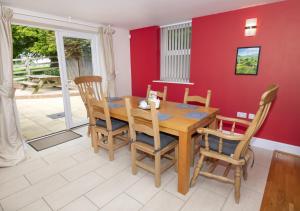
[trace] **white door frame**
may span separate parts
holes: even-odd
[[[79,38],[92,40],[91,41],[91,45],[93,73],[95,75],[99,75],[103,74],[101,71],[100,65],[99,46],[99,40],[97,34],[91,33],[86,33],[74,31],[59,30],[55,30],[56,42],[58,59],[59,63],[60,74],[62,86],[63,100],[64,104],[65,120],[67,129],[69,129],[77,126],[79,126],[74,124],[72,117],[70,97],[69,93],[67,73],[65,56],[64,51],[64,44],[63,37]]]

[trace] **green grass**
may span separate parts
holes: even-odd
[[[257,74],[257,67],[258,61],[257,57],[253,56],[238,56],[238,61],[236,69],[236,73],[239,74]]]

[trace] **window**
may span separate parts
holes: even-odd
[[[160,80],[163,81],[175,82],[184,83],[188,83],[190,78],[190,60],[191,38],[191,21],[186,23],[182,23],[163,27],[160,29],[161,37],[161,57]]]

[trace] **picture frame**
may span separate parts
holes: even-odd
[[[250,47],[238,47],[236,53],[235,75],[256,75],[258,74],[259,62],[260,58],[261,46],[252,46]]]

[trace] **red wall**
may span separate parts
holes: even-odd
[[[148,84],[151,84],[152,80],[159,78],[160,70],[160,44],[159,27],[153,26],[154,27],[149,27],[130,31],[130,35],[131,37],[130,41],[131,57],[131,66],[132,88],[132,94],[136,96],[142,96],[146,95],[147,87]]]
[[[212,106],[219,107],[223,115],[235,116],[237,111],[252,113],[256,112],[261,94],[268,84],[275,83],[280,86],[278,97],[271,110],[270,114],[263,127],[257,136],[263,138],[300,146],[298,131],[298,125],[300,121],[300,14],[300,0],[290,0],[288,1],[261,6],[192,19],[192,26],[191,82],[196,84],[190,86],[192,94],[205,95],[207,89],[212,89]],[[145,96],[146,87],[152,80],[159,79],[159,30],[156,26],[131,31],[131,54],[133,95]],[[238,76],[234,74],[236,51],[236,47],[253,46],[261,45],[261,53],[258,76]],[[185,85],[168,84],[168,100],[182,101]],[[244,37],[244,31],[245,19],[254,17],[258,19],[257,33],[256,37]],[[151,83],[156,88],[160,89],[165,84]]]

